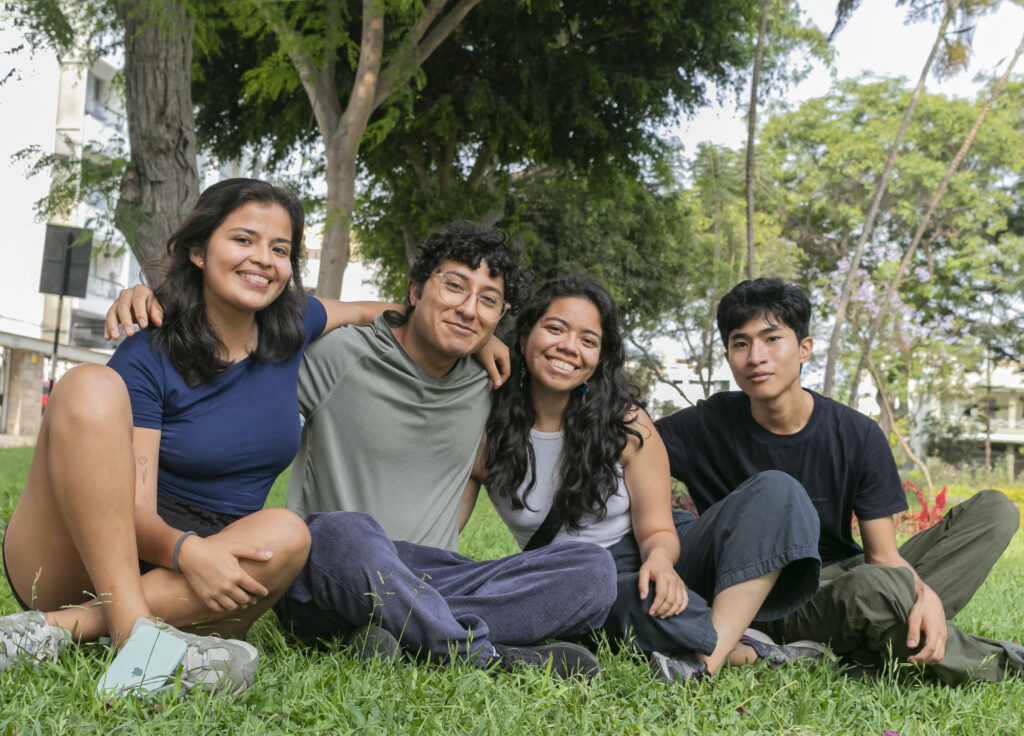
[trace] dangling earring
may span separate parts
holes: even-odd
[[[581,385],[580,389],[581,397],[581,405],[584,405],[586,401],[586,395],[588,391],[588,385],[585,381],[585,383]]]
[[[520,388],[524,388],[525,379],[527,372],[525,365],[522,365],[520,372],[520,379],[519,384]]]

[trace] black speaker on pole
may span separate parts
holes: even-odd
[[[39,291],[45,293],[79,297],[85,297],[91,256],[92,237],[86,229],[47,224]]]

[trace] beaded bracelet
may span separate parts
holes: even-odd
[[[185,539],[190,536],[197,535],[197,532],[193,531],[186,531],[179,538],[175,544],[172,557],[172,565],[175,572],[181,575],[181,571],[179,567],[178,561],[180,549]]]

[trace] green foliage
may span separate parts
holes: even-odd
[[[912,401],[910,378],[918,395],[935,396],[956,386],[978,360],[985,342],[997,343],[1004,356],[1020,349],[1021,264],[1024,243],[1016,223],[1024,149],[1017,134],[1024,113],[1021,82],[1016,81],[1001,95],[939,207],[933,230],[917,253],[872,356],[889,397],[896,399],[901,417]],[[902,80],[863,79],[840,82],[832,93],[770,120],[762,131],[763,156],[772,184],[767,205],[775,209],[786,238],[806,254],[804,277],[821,291],[815,319],[827,319],[838,294],[875,185],[875,179],[909,96]],[[855,360],[862,337],[941,177],[974,120],[982,102],[925,94],[909,129],[861,266],[859,291],[854,295],[842,345],[841,362]],[[982,327],[991,320],[994,330]]]
[[[112,51],[119,44],[115,30],[117,26],[112,0],[78,0],[71,2],[64,0],[6,0],[0,5],[7,21],[20,32],[28,48],[32,51],[48,48],[53,49],[59,58],[76,57],[92,60]],[[0,81],[0,85],[18,71],[13,68]]]
[[[714,322],[716,308],[721,297],[739,281],[745,278],[747,254],[745,235],[745,203],[742,196],[744,181],[742,154],[724,147],[702,142],[686,171],[677,173],[678,178],[691,180],[693,185],[677,194],[687,228],[677,230],[679,260],[673,272],[676,287],[670,299],[665,301],[660,323],[646,323],[644,332],[634,335],[635,343],[645,349],[655,337],[669,337],[682,347],[682,358],[688,362],[702,382],[706,396],[711,390],[710,375],[720,356],[720,341]],[[784,234],[776,213],[770,210],[755,211],[755,225],[758,236],[755,251],[761,274],[790,280],[799,279],[804,256]],[[767,196],[766,186],[770,184],[759,165],[754,187],[760,196]],[[654,358],[648,354],[644,359],[645,367],[658,372]]]
[[[100,212],[113,212],[118,202],[121,180],[127,164],[123,139],[115,138],[105,144],[94,141],[81,146],[81,154],[47,153],[39,146],[31,146],[14,153],[11,163],[23,163],[27,166],[26,176],[47,176],[52,180],[46,195],[34,204],[36,222],[61,221],[82,201],[88,202]],[[122,236],[115,229],[113,221],[109,217],[89,215],[83,226],[95,232],[100,242],[113,249],[122,247],[126,236],[130,242],[133,234],[131,229]],[[73,142],[68,141],[68,148],[75,149]]]
[[[930,457],[935,457],[947,464],[958,467],[972,460],[983,447],[982,441],[965,436],[978,433],[974,422],[953,420],[933,415],[927,418],[925,433],[925,452]]]
[[[769,25],[765,41],[764,58],[759,76],[759,103],[767,102],[774,96],[779,96],[792,84],[802,81],[811,71],[815,59],[829,65],[834,57],[834,49],[829,45],[828,37],[815,26],[806,24],[804,20],[804,14],[796,0],[775,0],[770,5]],[[741,92],[737,84],[737,96]]]

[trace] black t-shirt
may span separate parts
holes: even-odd
[[[851,530],[852,513],[862,520],[883,518],[908,509],[906,500],[889,444],[877,423],[855,410],[811,391],[815,406],[806,427],[792,435],[777,435],[761,427],[752,417],[749,398],[741,392],[720,392],[694,406],[657,421],[656,426],[668,450],[672,476],[685,484],[699,512],[723,498],[752,475],[768,469],[787,472],[802,484],[820,516],[821,528],[819,551],[824,565],[858,554],[863,550],[853,540]]]

